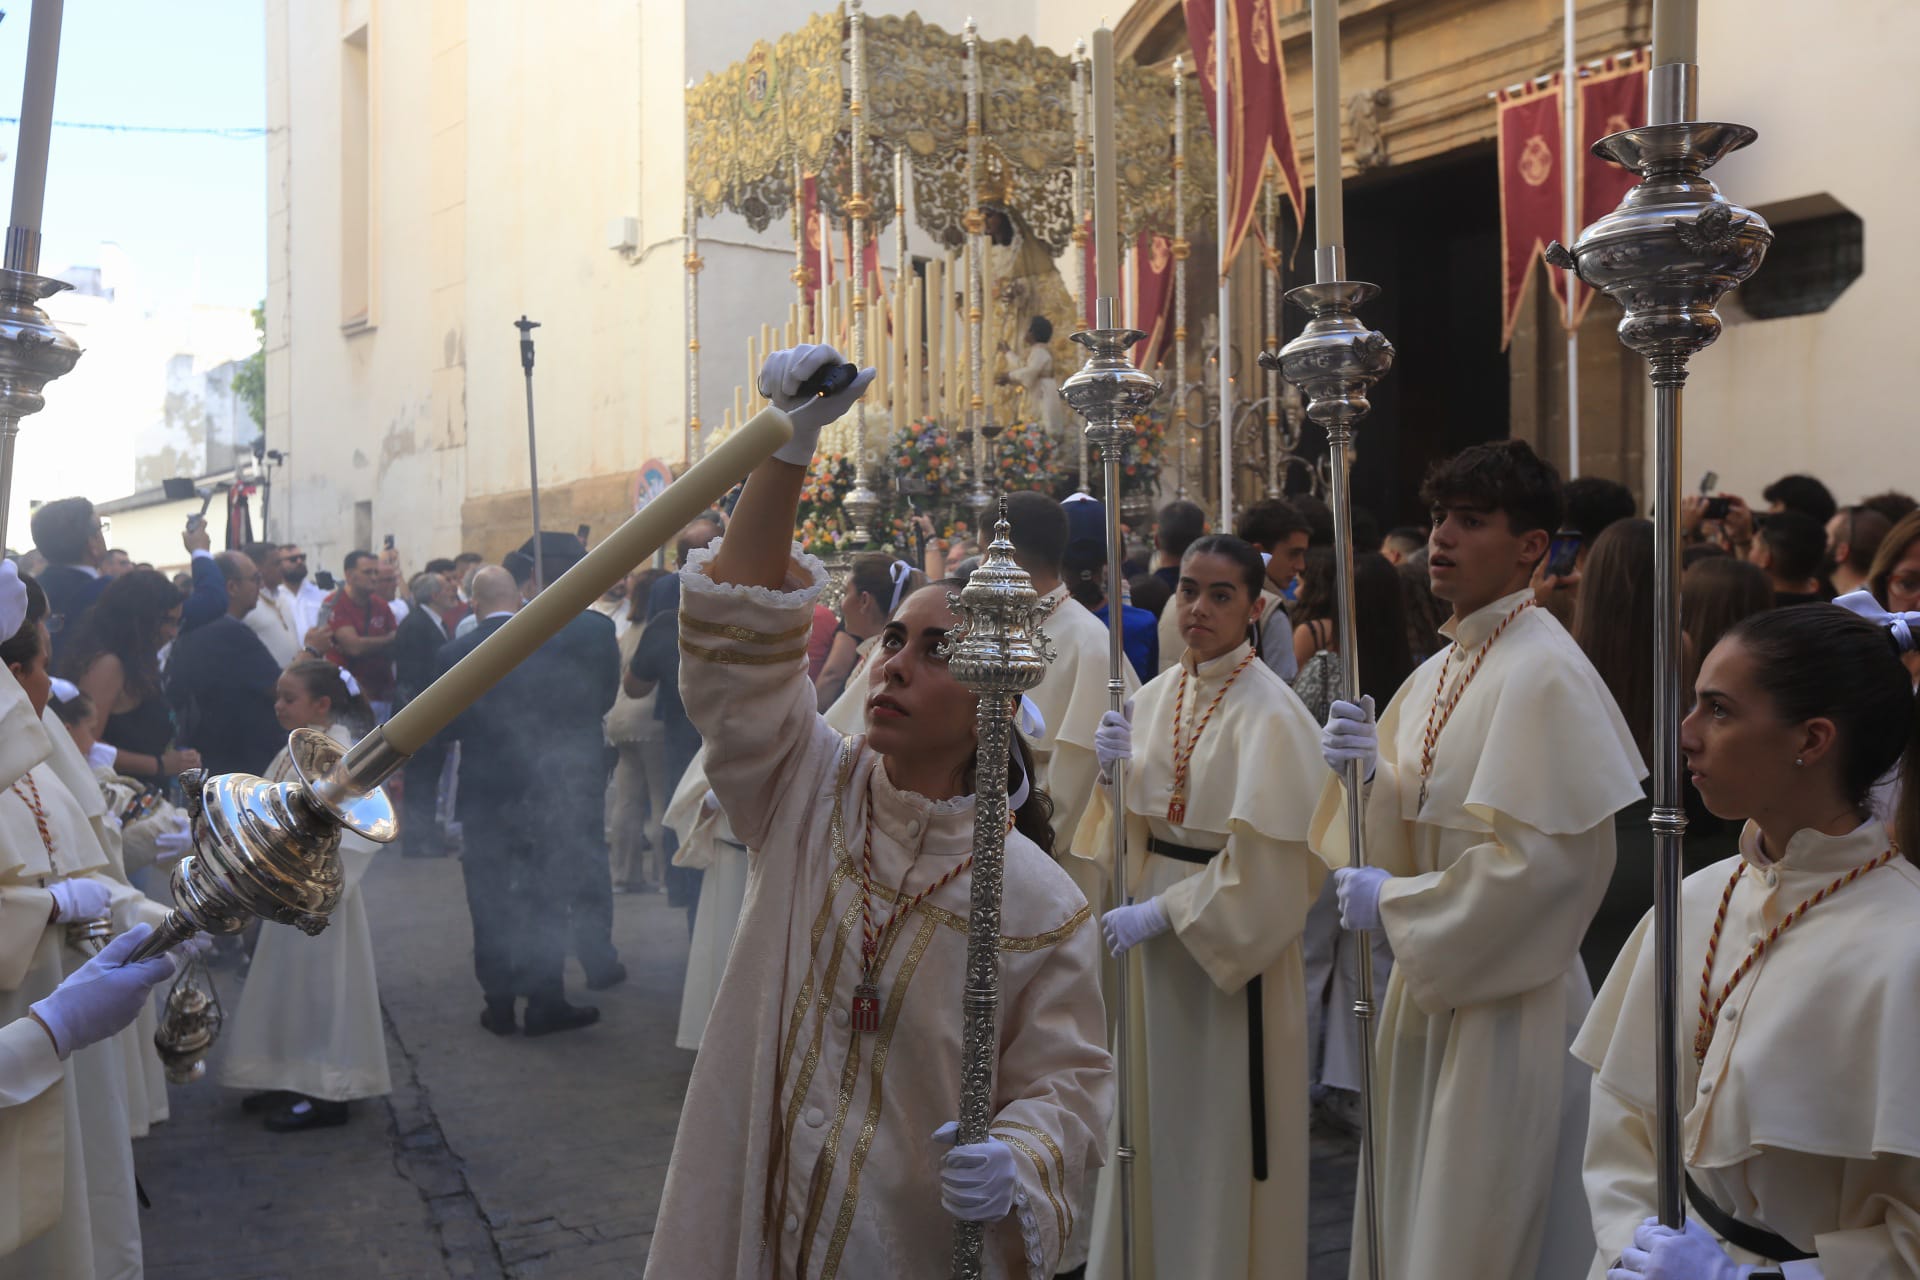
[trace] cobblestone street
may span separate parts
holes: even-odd
[[[418,861],[383,857],[364,881],[377,952],[395,1093],[388,1099],[356,1104],[350,1125],[300,1134],[272,1135],[239,1111],[237,1096],[207,1084],[173,1089],[173,1119],[135,1146],[139,1173],[154,1202],[143,1218],[148,1280],[293,1280],[314,1277],[522,1278],[637,1279],[644,1265],[692,1055],[673,1048],[686,944],[685,918],[657,895],[616,897],[616,941],[633,976],[611,992],[572,995],[600,1005],[599,1026],[543,1039],[496,1039],[476,1025],[481,1002],[471,975],[469,929],[457,859]],[[1353,1169],[1351,1143],[1315,1135],[1312,1280],[1344,1278]],[[239,981],[225,968],[215,972],[229,1010],[237,1003]]]

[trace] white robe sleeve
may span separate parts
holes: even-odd
[[[708,550],[694,552],[681,574],[680,687],[683,702],[705,745],[708,782],[731,819],[740,841],[755,851],[767,848],[788,800],[811,792],[838,752],[840,737],[818,714],[815,691],[807,676],[807,642],[811,631],[813,606],[827,577],[820,561],[795,549],[786,591],[713,582],[706,569],[722,541],[717,539]]]
[[[26,886],[7,886],[0,889],[0,990],[15,991],[25,979],[34,962],[42,936],[49,924],[54,904],[51,893],[45,889]]]
[[[62,1079],[63,1070],[60,1058],[47,1031],[33,1017],[23,1016],[0,1027],[0,1108],[17,1106],[38,1097]]]
[[[1194,873],[1159,894],[1176,936],[1222,992],[1230,994],[1243,988],[1248,981],[1272,968],[1301,939],[1312,895],[1307,863],[1313,855],[1305,843],[1276,840],[1237,823],[1222,851]]]
[[[1463,852],[1442,870],[1390,879],[1380,887],[1379,913],[1410,996],[1428,1014],[1506,999],[1558,980],[1577,959],[1578,948],[1611,875],[1615,858],[1611,817],[1591,831],[1571,836],[1551,836],[1495,813],[1493,835]]]
[[[52,753],[52,743],[47,731],[34,711],[26,693],[9,671],[0,680],[0,788],[11,786]]]
[[[1590,1276],[1604,1278],[1608,1263],[1633,1241],[1634,1230],[1656,1211],[1656,1162],[1652,1136],[1644,1111],[1604,1086],[1596,1078],[1591,1089],[1583,1176],[1592,1217],[1597,1250],[1596,1265]]]
[[[1083,916],[1070,936],[1052,946],[1024,954],[1004,953],[1002,966],[1010,978],[1030,964],[1034,969],[1000,1013],[1001,1047],[994,1088],[1000,1103],[989,1132],[1014,1150],[1020,1183],[1014,1211],[999,1229],[1020,1232],[1030,1280],[1045,1280],[1054,1275],[1082,1204],[1077,1199],[1087,1171],[1104,1164],[1106,1123],[1114,1102],[1111,1058],[1105,1046],[1105,1011],[1099,992],[1099,931]]]

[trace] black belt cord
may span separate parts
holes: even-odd
[[[1786,1262],[1816,1259],[1818,1254],[1801,1251],[1783,1238],[1765,1229],[1738,1220],[1719,1206],[1687,1175],[1685,1180],[1688,1200],[1702,1221],[1729,1243],[1752,1254],[1777,1262]]]

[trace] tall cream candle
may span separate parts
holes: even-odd
[[[1654,0],[1652,16],[1652,66],[1659,66],[1674,63],[1698,63],[1697,27],[1698,23],[1697,0]]]
[[[1314,168],[1317,248],[1344,246],[1344,207],[1341,164],[1340,39],[1338,0],[1312,0],[1312,58],[1314,101]]]
[[[758,335],[749,336],[747,347],[747,355],[748,375],[744,383],[750,403],[758,404],[758,376],[763,363],[763,354],[760,349],[760,339]]]
[[[604,539],[566,573],[539,594],[503,626],[392,717],[379,733],[399,753],[412,755],[537,648],[600,598],[610,587],[672,539],[676,533],[792,437],[792,426],[785,414],[770,406],[714,447],[684,475]]]
[[[927,366],[924,338],[924,282],[918,276],[909,282],[909,294],[907,306],[907,422],[917,420],[926,415],[924,373]]]
[[[744,388],[737,386],[734,390],[734,404],[732,410],[735,422],[746,421],[745,409],[747,392]]]
[[[41,225],[64,0],[33,0],[29,22],[26,63],[15,162],[11,223],[12,227],[39,231]]]
[[[1093,67],[1093,142],[1095,187],[1094,228],[1096,255],[1096,297],[1114,297],[1119,286],[1119,241],[1115,109],[1115,59],[1112,30],[1103,25],[1094,32],[1091,44]]]
[[[945,412],[940,390],[943,382],[944,362],[944,313],[941,303],[944,291],[944,264],[940,258],[932,258],[927,265],[925,278],[926,368],[926,411],[929,418],[944,421]]]

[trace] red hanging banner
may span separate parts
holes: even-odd
[[[1565,195],[1561,153],[1563,128],[1560,85],[1557,78],[1545,89],[1524,88],[1516,94],[1501,90],[1497,98],[1502,252],[1503,320],[1502,350],[1508,346],[1532,268],[1549,241],[1564,238]],[[1556,297],[1564,297],[1560,271],[1550,271],[1547,280]]]
[[[1615,209],[1625,195],[1639,180],[1639,175],[1591,153],[1592,144],[1611,134],[1645,126],[1647,119],[1646,100],[1647,64],[1643,51],[1621,58],[1609,58],[1602,66],[1581,77],[1575,135],[1581,140],[1580,201],[1580,223],[1582,230]],[[1594,291],[1574,280],[1576,321],[1584,318]]]
[[[823,278],[823,247],[824,225],[818,201],[818,178],[810,175],[802,178],[800,197],[802,233],[806,243],[805,264],[808,271],[808,282],[806,286],[806,302],[809,308],[814,307],[818,289],[831,281],[831,253],[825,255],[826,271]]]
[[[1169,236],[1142,232],[1135,247],[1139,302],[1136,312],[1137,327],[1148,335],[1135,349],[1134,358],[1140,368],[1149,369],[1154,366],[1170,335],[1169,313],[1171,308],[1173,267],[1172,242]]]
[[[1304,211],[1304,190],[1288,107],[1287,84],[1278,21],[1272,0],[1229,0],[1230,29],[1226,34],[1230,139],[1228,242],[1220,259],[1224,273],[1254,222],[1268,169],[1279,175],[1298,218]],[[1213,0],[1184,0],[1184,13],[1198,72],[1200,94],[1214,137],[1218,139],[1216,74],[1221,63]]]

